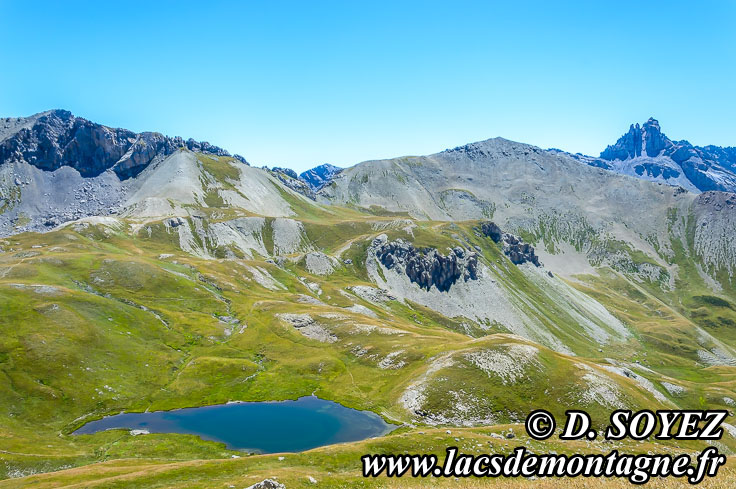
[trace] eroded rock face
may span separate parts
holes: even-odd
[[[663,150],[672,148],[675,145],[661,131],[659,123],[656,119],[651,118],[641,126],[637,123],[631,125],[629,131],[618,140],[616,144],[607,147],[601,154],[601,158],[607,160],[624,160],[641,156],[657,157]]]
[[[533,247],[527,243],[523,243],[521,239],[507,233],[504,236],[504,252],[514,264],[518,265],[529,262],[540,268],[541,265]]]
[[[416,249],[412,244],[401,239],[390,241],[383,235],[375,239],[373,245],[377,259],[388,269],[396,268],[404,271],[411,281],[417,284],[423,289],[430,290],[432,286],[443,292],[448,291],[452,285],[461,279],[465,281],[477,279],[478,267],[476,253],[457,246],[446,255],[433,248]]]
[[[8,131],[0,141],[0,163],[8,161],[24,161],[42,170],[53,171],[65,166],[73,167],[84,177],[94,177],[112,168],[121,180],[136,176],[157,157],[166,157],[181,148],[222,156],[230,156],[227,151],[209,143],[175,137],[169,137],[159,133],[151,132],[138,133],[125,129],[107,127],[73,115],[66,110],[53,110],[24,119],[20,118],[11,132],[10,119],[0,120],[3,127],[8,126]],[[241,162],[246,163],[245,158],[235,155]]]
[[[492,222],[488,221],[481,224],[481,231],[482,235],[491,238],[494,242],[503,246],[503,251],[514,264],[518,265],[529,262],[538,267],[541,265],[533,247],[529,243],[524,243],[522,239],[509,233],[504,233],[498,225]]]
[[[324,343],[334,343],[339,339],[323,326],[307,314],[300,314],[284,313],[282,314],[276,314],[278,318],[294,327],[299,333],[308,338]]]

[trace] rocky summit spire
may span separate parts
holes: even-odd
[[[616,143],[607,147],[598,158],[589,158],[586,162],[590,165],[603,168],[627,175],[683,187],[692,191],[715,191],[736,192],[736,147],[704,146],[694,146],[686,140],[671,140],[662,131],[659,123],[655,118],[650,118],[642,125],[632,124],[627,133],[620,137]]]
[[[661,131],[659,123],[656,119],[650,117],[647,122],[643,124],[642,133],[643,151],[647,156],[654,157],[659,155],[664,150],[673,145],[672,141],[667,138]]]
[[[613,145],[608,146],[601,154],[601,158],[609,161],[618,160],[624,160],[641,156],[657,157],[664,150],[673,145],[672,141],[667,138],[661,131],[659,123],[656,119],[650,117],[641,127],[638,123],[630,126],[629,131],[625,134]]]

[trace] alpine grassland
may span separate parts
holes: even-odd
[[[670,226],[654,241],[669,243],[668,249],[634,245],[645,239],[624,239],[575,216],[536,211],[532,194],[517,203],[485,202],[481,194],[450,188],[441,203],[446,218],[430,218],[434,210],[411,212],[373,205],[366,196],[351,195],[340,205],[304,197],[264,171],[247,167],[233,158],[181,150],[169,158],[199,175],[191,181],[193,197],[147,194],[124,211],[110,217],[78,219],[44,232],[22,232],[0,240],[0,488],[98,487],[103,488],[243,488],[271,477],[291,488],[319,486],[339,488],[516,487],[628,488],[626,480],[555,480],[362,478],[361,454],[443,453],[451,445],[466,453],[509,453],[519,445],[537,453],[697,453],[708,445],[694,441],[541,441],[527,437],[522,423],[529,412],[543,407],[561,420],[570,408],[589,411],[597,428],[605,427],[613,409],[734,409],[736,402],[736,294],[726,268],[708,268],[695,250],[692,217],[672,206]],[[74,436],[84,423],[117,413],[159,411],[243,401],[287,400],[313,395],[352,408],[374,412],[398,428],[386,436],[317,448],[300,453],[264,454],[237,451],[190,434],[136,434],[124,429]],[[455,259],[449,291],[419,288],[397,253],[389,267],[376,254],[377,243],[391,243],[415,257],[418,264]],[[400,169],[425,170],[426,160],[411,158],[383,173],[401,188],[415,181]],[[484,221],[505,215],[524,215],[504,222],[505,241],[496,242],[482,232]],[[542,266],[512,258],[513,238],[537,247]],[[715,479],[706,479],[701,488],[736,487],[731,460]],[[723,438],[714,444],[728,456],[736,449],[736,431],[729,416]],[[354,190],[376,179],[367,171],[340,183]],[[650,481],[651,487],[685,487],[686,481]],[[471,208],[465,220],[450,215],[467,205]],[[576,260],[587,266],[559,273]]]

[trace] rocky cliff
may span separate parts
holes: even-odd
[[[446,292],[458,281],[476,280],[478,272],[478,262],[476,253],[459,247],[452,248],[446,256],[433,248],[417,249],[412,244],[401,239],[387,241],[384,235],[375,240],[373,244],[376,256],[385,267],[390,270],[395,268],[400,271],[404,271],[410,280],[426,290],[436,287],[440,292]]]

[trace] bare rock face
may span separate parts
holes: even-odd
[[[461,279],[465,281],[477,279],[478,267],[476,253],[459,247],[454,248],[446,256],[433,248],[416,249],[412,244],[400,239],[393,241],[382,240],[377,238],[373,244],[377,258],[388,269],[396,268],[404,271],[410,280],[426,290],[430,290],[433,285],[442,292],[448,291],[452,285]]]
[[[521,239],[507,233],[504,236],[504,252],[514,264],[519,265],[529,262],[540,268],[541,265],[533,247],[527,243],[523,243]]]
[[[694,201],[691,209],[695,219],[693,242],[695,252],[699,255],[705,267],[711,270],[725,269],[730,277],[736,275],[736,239],[734,239],[734,229],[736,229],[736,194],[723,192],[704,192]]]
[[[529,243],[524,243],[522,239],[509,233],[504,233],[498,225],[492,222],[489,221],[481,223],[481,234],[490,238],[497,244],[502,244],[504,252],[514,264],[518,265],[529,262],[540,268],[541,265],[533,247]]]
[[[54,110],[26,118],[0,119],[0,126],[7,129],[0,140],[0,163],[11,161],[24,161],[42,170],[53,171],[65,166],[75,168],[84,178],[97,176],[111,168],[121,180],[136,176],[157,157],[164,157],[181,148],[217,155],[229,156],[228,151],[205,142],[198,142],[191,139],[185,140],[180,137],[170,137],[154,132],[135,133],[125,129],[107,127],[73,115],[66,110]],[[244,158],[235,156],[245,163]]]
[[[637,123],[631,125],[629,131],[618,140],[616,144],[607,147],[601,154],[601,158],[605,160],[624,160],[641,156],[657,157],[663,150],[672,148],[675,145],[661,131],[659,123],[656,119],[651,118],[641,126]]]

